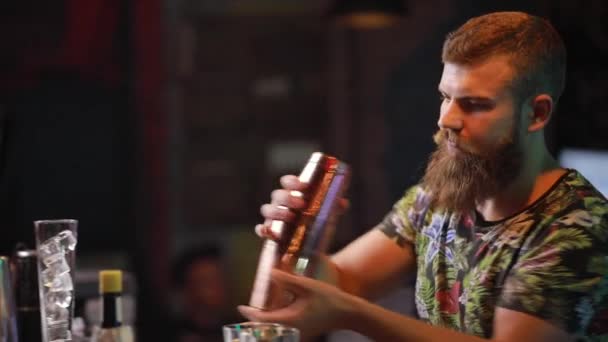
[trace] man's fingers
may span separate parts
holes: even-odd
[[[255,227],[255,233],[260,237],[264,238],[268,238],[273,237],[272,233],[269,228],[269,227],[264,224],[257,224]]]
[[[266,218],[266,219],[284,221],[291,221],[295,219],[295,214],[286,207],[269,204],[264,204],[260,209],[260,214]]]
[[[300,182],[298,178],[299,177],[297,177],[293,175],[285,175],[287,176],[282,176],[280,179],[280,183],[285,189],[292,190],[302,191],[306,189],[308,185],[307,183]]]
[[[310,289],[314,287],[317,281],[307,277],[303,276],[294,275],[284,271],[277,269],[273,269],[271,272],[271,276],[272,280],[278,284],[281,288],[283,290],[293,293],[296,297],[308,293]]]
[[[254,229],[256,234],[260,237],[265,238],[269,238],[273,240],[280,240],[282,231],[282,226],[273,224],[273,221],[268,219],[262,224],[257,224]]]
[[[281,205],[293,209],[301,209],[305,207],[306,203],[302,197],[301,192],[293,190],[277,189],[279,190],[274,190],[271,194],[272,203],[276,205]]]
[[[242,305],[238,305],[237,309],[244,317],[251,321],[266,322],[270,321],[271,322],[278,322],[280,319],[280,315],[277,315],[275,311],[265,311],[255,308],[248,306]]]
[[[257,224],[254,229],[257,236],[258,235],[260,237],[265,237],[264,232],[264,225],[262,224]]]
[[[295,275],[275,268],[271,272],[272,281],[284,290],[292,293],[297,297],[309,295],[312,293],[317,293],[330,291],[334,291],[336,288],[334,285],[315,279],[304,276]]]
[[[290,320],[297,318],[298,312],[296,311],[302,308],[300,307],[295,308],[287,306],[272,310],[267,311],[252,307],[244,305],[238,305],[237,310],[245,317],[251,321],[263,322],[284,323],[291,325]]]

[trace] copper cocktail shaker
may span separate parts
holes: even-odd
[[[281,306],[281,292],[270,281],[270,271],[275,267],[297,274],[314,277],[318,267],[317,256],[326,252],[333,237],[337,218],[338,202],[343,195],[348,185],[350,174],[348,165],[334,157],[318,152],[313,153],[299,176],[300,181],[309,185],[303,193],[295,191],[291,194],[295,196],[302,196],[307,202],[307,207],[299,213],[293,223],[288,223],[280,221],[272,221],[271,230],[279,236],[278,240],[266,239],[263,244],[249,305],[262,309],[271,309]]]

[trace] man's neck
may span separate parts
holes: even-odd
[[[483,216],[484,221],[497,221],[508,217],[520,211],[533,203],[549,190],[556,181],[566,172],[547,152],[544,157],[524,164],[518,177],[504,189],[494,195],[488,197],[477,202],[476,210]]]

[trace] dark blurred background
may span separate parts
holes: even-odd
[[[555,157],[592,154],[589,177],[606,184],[608,144],[608,26],[601,21],[608,15],[608,5],[602,0],[579,2],[565,0],[503,1],[412,0],[398,1],[404,10],[398,20],[380,28],[346,26],[335,18],[335,0],[64,0],[46,1],[24,0],[0,4],[0,226],[0,254],[10,254],[18,241],[33,245],[33,219],[70,218],[79,219],[78,269],[82,282],[91,281],[99,268],[120,267],[130,272],[136,304],[136,329],[141,340],[173,340],[169,317],[174,310],[172,264],[186,250],[201,243],[220,246],[230,287],[229,305],[247,302],[260,246],[252,227],[261,220],[258,209],[277,185],[279,175],[298,172],[312,151],[321,150],[338,156],[353,165],[352,209],[341,221],[333,249],[339,248],[378,222],[404,190],[417,180],[433,147],[431,136],[435,130],[439,104],[436,87],[441,74],[440,51],[444,35],[470,17],[494,10],[523,10],[549,18],[563,36],[568,49],[568,83],[556,115],[546,134]],[[79,296],[94,296],[94,291],[83,290]]]

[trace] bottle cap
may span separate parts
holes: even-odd
[[[103,270],[99,272],[99,287],[100,293],[122,293],[122,270]]]

